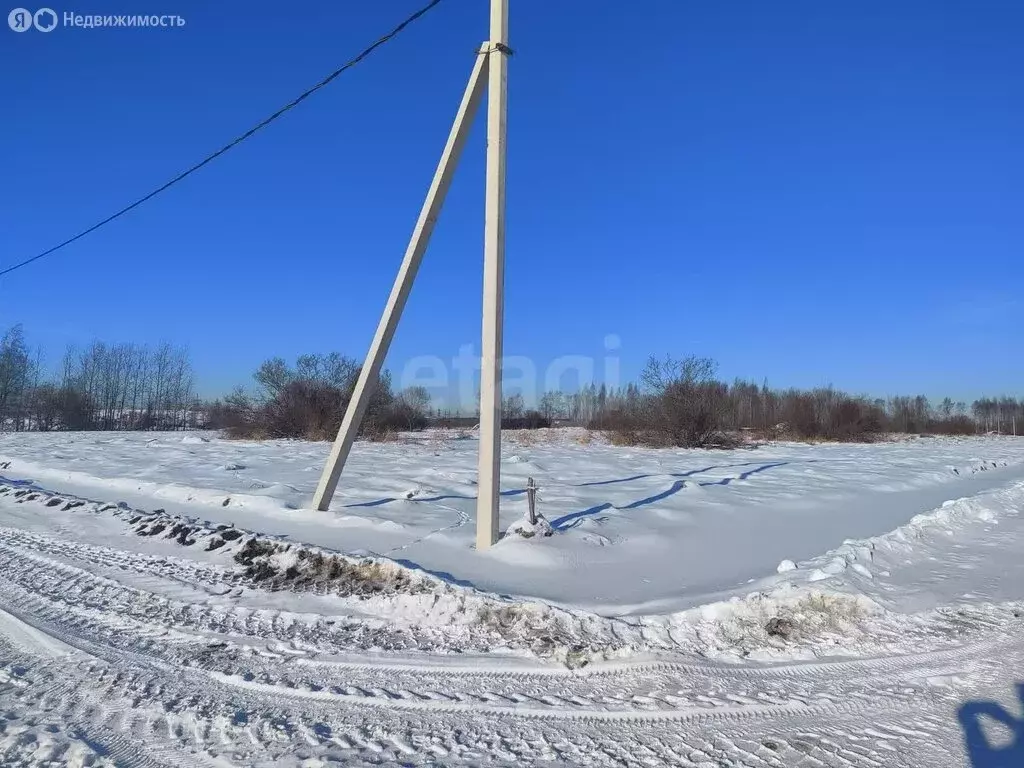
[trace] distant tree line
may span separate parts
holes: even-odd
[[[186,350],[163,343],[155,347],[97,342],[83,348],[68,347],[55,371],[43,371],[41,351],[29,349],[21,326],[14,326],[0,336],[0,430],[159,430],[218,428],[235,437],[331,439],[337,433],[360,371],[360,362],[337,353],[301,355],[292,366],[277,356],[264,362],[254,374],[254,390],[237,389],[224,399],[205,404],[195,395],[193,370]],[[694,357],[650,359],[637,382],[617,389],[591,384],[573,393],[547,392],[529,409],[520,394],[503,398],[503,429],[526,429],[569,423],[608,431],[617,442],[657,445],[704,446],[729,443],[745,430],[767,438],[870,440],[886,432],[961,435],[994,432],[1005,434],[1024,432],[1024,399],[982,397],[971,404],[946,398],[934,405],[925,396],[880,398],[852,395],[827,386],[808,390],[771,388],[765,383],[719,381],[713,359]],[[421,429],[430,424],[468,427],[478,419],[430,409],[431,397],[424,387],[411,387],[395,393],[389,373],[384,370],[375,388],[362,425],[362,434],[374,437],[394,432]]]
[[[986,432],[1006,433],[1011,431],[1015,434],[1021,434],[1024,417],[1024,399],[1018,400],[1012,397],[990,398],[985,397],[973,402],[971,411],[977,424]],[[945,408],[945,400],[941,408]]]
[[[170,430],[203,427],[204,409],[194,391],[193,370],[186,350],[165,343],[153,348],[132,344],[109,345],[98,341],[84,348],[67,347],[56,372],[46,373],[41,365],[42,353],[28,348],[21,326],[13,326],[0,337],[0,430],[13,431],[38,430]]]
[[[847,441],[868,441],[886,433],[965,435],[989,432],[1020,434],[1024,431],[1024,401],[1010,397],[977,399],[971,406],[947,397],[934,406],[926,396],[877,398],[847,394],[830,386],[807,390],[774,388],[739,379],[730,384],[717,379],[717,367],[713,359],[694,357],[649,359],[638,383],[612,389],[592,384],[575,393],[547,392],[539,400],[539,412],[548,420],[610,431],[619,442],[698,447],[734,442],[738,432],[749,431],[767,438],[821,439]]]

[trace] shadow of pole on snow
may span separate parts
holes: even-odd
[[[1004,707],[994,701],[971,701],[962,705],[958,711],[958,718],[964,733],[966,751],[971,768],[1024,768],[1024,717],[1016,717]],[[991,744],[981,726],[984,718],[1003,725],[1012,733],[1012,741],[1005,745]],[[1017,688],[1018,698],[1024,708],[1024,683],[1018,683]]]

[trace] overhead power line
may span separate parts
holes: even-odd
[[[144,196],[138,199],[111,215],[64,241],[28,259],[0,270],[1,277],[41,259],[74,242],[120,217],[181,181],[241,143],[295,107],[314,93],[327,85],[344,72],[359,63],[373,52],[396,36],[408,26],[439,4],[443,0],[433,0],[405,19],[393,29],[329,75],[256,125],[230,142]]]

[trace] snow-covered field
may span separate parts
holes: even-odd
[[[438,431],[392,443],[358,443],[329,513],[307,508],[329,446],[298,441],[238,442],[195,433],[0,434],[0,765],[131,765],[524,764],[767,766],[955,766],[1024,765],[1024,743],[1007,744],[1001,758],[979,746],[971,713],[998,701],[1017,717],[1016,688],[1024,673],[1024,438],[920,439],[872,445],[776,445],[730,451],[651,450],[608,446],[576,430],[507,435],[503,453],[502,527],[524,516],[528,476],[540,486],[538,508],[555,529],[551,538],[506,537],[487,552],[474,550],[476,440]],[[997,750],[1006,734],[982,724]],[[965,747],[965,727],[976,746],[973,758]]]

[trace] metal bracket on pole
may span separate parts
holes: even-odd
[[[482,54],[487,54],[498,51],[508,56],[514,55],[514,52],[512,48],[505,44],[500,42],[491,42],[489,41],[483,45],[479,52]]]
[[[350,452],[379,376],[380,371],[441,209],[485,87],[490,56],[478,56],[476,60],[450,133],[394,284],[358,379],[338,434],[332,448],[313,500],[314,508],[327,511],[337,486],[340,475]]]

